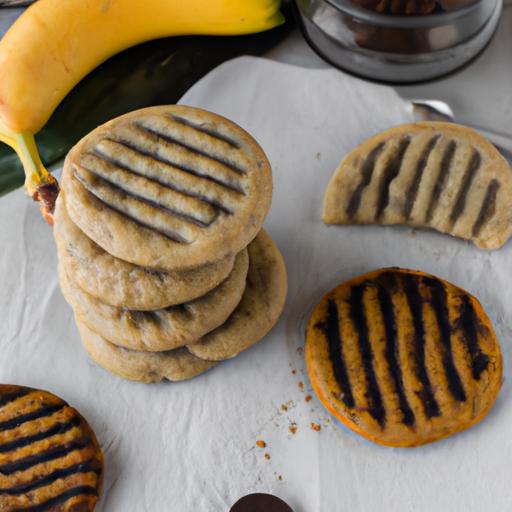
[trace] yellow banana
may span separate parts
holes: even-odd
[[[0,139],[13,147],[24,163],[27,189],[32,196],[41,184],[47,183],[48,176],[37,155],[33,135],[39,131],[68,92],[90,71],[108,58],[124,49],[149,40],[162,37],[184,35],[235,35],[263,31],[282,23],[283,19],[279,11],[281,0],[38,0],[18,19],[0,42]]]

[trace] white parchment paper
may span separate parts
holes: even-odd
[[[146,385],[124,381],[107,373],[89,360],[81,346],[70,310],[62,297],[57,284],[55,250],[51,231],[33,205],[20,190],[0,199],[1,238],[0,247],[0,381],[45,388],[62,396],[83,413],[96,431],[107,461],[105,496],[98,508],[99,512],[227,512],[236,499],[250,492],[272,492],[286,499],[296,512],[475,512],[512,510],[509,474],[512,467],[512,413],[509,378],[511,299],[511,244],[496,252],[482,252],[468,243],[432,232],[387,227],[325,227],[320,220],[323,192],[334,169],[347,150],[380,130],[409,120],[405,105],[390,88],[368,84],[333,70],[308,70],[255,58],[241,58],[221,66],[193,88],[181,102],[209,109],[233,119],[254,135],[266,151],[274,168],[274,201],[265,226],[281,248],[288,264],[290,292],[281,322],[263,342],[232,361],[226,362],[196,380],[179,384]],[[474,293],[486,307],[497,328],[504,352],[506,381],[495,408],[482,424],[450,439],[419,449],[401,450],[378,447],[347,431],[328,415],[315,398],[308,402],[304,398],[311,392],[301,353],[307,316],[321,295],[343,280],[375,268],[396,265],[435,273]],[[267,448],[255,447],[256,440],[265,440]],[[322,426],[320,433],[311,429],[312,421]],[[288,429],[296,423],[295,435]]]

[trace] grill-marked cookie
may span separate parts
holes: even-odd
[[[237,255],[234,267],[229,277],[216,288],[204,296],[185,304],[178,305],[155,311],[136,311],[112,307],[101,302],[85,293],[71,281],[63,262],[59,262],[59,275],[61,288],[64,296],[75,312],[88,327],[116,345],[134,350],[149,351],[165,351],[175,349],[197,340],[226,321],[241,300],[244,291],[248,267],[247,249]]]
[[[287,275],[285,263],[277,246],[268,234],[263,229],[248,247],[249,259],[249,268],[246,289],[240,303],[225,323],[213,331],[207,334],[198,342],[187,346],[189,351],[197,357],[207,360],[217,361],[232,358],[259,341],[271,330],[278,320],[284,307],[287,291]]]
[[[120,117],[97,128],[78,143],[66,157],[62,181],[69,216],[82,231],[110,254],[138,265],[170,270],[189,268],[216,262],[230,254],[237,254],[256,236],[270,207],[272,192],[272,172],[265,154],[251,136],[231,121],[203,110],[181,106],[164,106],[144,109]]]
[[[89,512],[94,509],[102,488],[103,476],[103,455],[93,432],[82,416],[61,399],[48,392],[14,385],[0,385],[0,510],[13,512],[32,511],[74,511]]]
[[[205,361],[194,356],[185,348],[164,352],[154,353],[131,350],[119,347],[109,342],[89,328],[76,316],[76,322],[85,348],[91,358],[106,370],[123,378],[147,383],[158,382],[165,379],[172,381],[179,381],[188,380],[205,372],[218,363]]]
[[[367,141],[348,154],[336,170],[328,186],[324,201],[323,221],[328,224],[403,224],[420,227],[427,227],[472,241],[480,248],[493,249],[501,247],[512,234],[512,211],[509,206],[512,200],[512,171],[508,163],[490,142],[473,130],[459,125],[434,122],[424,122],[397,127],[383,132]]]
[[[435,441],[469,428],[484,418],[492,407],[502,383],[502,359],[499,345],[491,323],[479,302],[467,292],[443,280],[421,272],[397,269],[382,269],[360,276],[340,285],[325,296],[313,312],[307,331],[306,356],[308,372],[314,389],[321,402],[333,415],[354,431],[379,444],[397,447],[412,447]]]
[[[54,217],[54,233],[59,253],[73,282],[90,295],[103,302],[112,306],[136,310],[154,310],[188,302],[206,294],[220,284],[232,271],[236,255],[228,256],[218,262],[185,271],[161,271],[134,265],[112,256],[90,239],[72,222],[67,213],[62,191],[57,201]]]

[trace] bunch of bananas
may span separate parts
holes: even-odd
[[[39,157],[34,136],[45,124],[54,110],[68,93],[81,79],[102,62],[124,49],[152,39],[181,35],[231,35],[255,33],[273,28],[283,22],[279,0],[186,0],[146,0],[143,5],[136,0],[39,0],[19,18],[0,42],[0,139],[13,147],[22,161],[26,176],[25,185],[29,194],[43,203],[43,209],[51,211],[53,198],[58,189],[57,183],[44,167]]]

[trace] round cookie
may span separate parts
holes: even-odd
[[[182,304],[204,295],[219,285],[232,271],[236,255],[229,255],[218,262],[183,271],[161,271],[134,265],[112,256],[85,235],[71,220],[67,212],[63,193],[61,192],[57,201],[54,217],[54,234],[59,253],[73,282],[90,295],[103,302],[112,306],[136,310],[153,310],[166,308],[171,305]]]
[[[271,204],[272,188],[272,174],[270,165],[263,151],[253,138],[237,125],[222,117],[206,111],[190,107],[171,105],[143,109],[119,117],[97,128],[80,141],[69,153],[65,162],[61,185],[65,193],[68,212],[74,223],[90,238],[112,255],[138,265],[167,270],[191,268],[218,261],[245,248],[259,231]]]
[[[205,372],[218,363],[201,360],[188,352],[186,348],[182,348],[165,352],[154,353],[131,350],[119,347],[109,342],[86,326],[77,316],[76,322],[85,348],[91,358],[99,365],[108,371],[125,379],[149,383],[158,382],[165,379],[172,381],[179,381],[188,380]]]
[[[436,441],[471,427],[488,415],[502,385],[502,359],[499,344],[490,321],[479,302],[467,292],[439,278],[417,271],[398,269],[381,269],[358,277],[342,284],[324,296],[312,314],[307,331],[306,358],[309,377],[319,399],[334,416],[351,429],[376,443],[396,447],[413,447]]]
[[[238,305],[244,292],[248,266],[248,251],[244,250],[237,255],[234,267],[229,277],[216,288],[204,296],[188,303],[154,311],[136,311],[117,308],[104,304],[81,290],[71,281],[66,269],[60,261],[59,275],[62,292],[74,311],[82,320],[89,327],[112,343],[129,349],[153,352],[172,350],[197,340],[223,323]]]
[[[93,432],[83,417],[60,398],[48,392],[14,385],[0,385],[0,510],[4,511],[93,511],[101,493],[103,482],[103,455]]]
[[[249,268],[246,289],[240,303],[232,314],[223,325],[202,337],[200,341],[187,346],[191,353],[203,359],[215,361],[229,359],[234,357],[259,341],[271,330],[278,320],[283,310],[287,293],[287,275],[285,263],[279,250],[269,235],[263,229],[248,247],[249,259]]]

